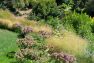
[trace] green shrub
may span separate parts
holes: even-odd
[[[75,12],[74,13],[69,15],[65,17],[64,18],[63,22],[62,22],[66,29],[69,29],[67,30],[71,29],[71,31],[73,31],[77,33],[83,37],[86,37],[87,35],[92,33],[91,30],[91,19],[88,15],[84,14],[83,13],[79,14]]]
[[[43,19],[47,19],[48,16],[58,17],[62,15],[62,11],[57,7],[57,5],[54,0],[49,1],[51,0],[44,1],[46,0],[40,0],[40,1],[36,3],[38,4],[34,6],[29,18],[32,19],[38,19],[36,20]]]
[[[32,5],[33,1],[36,1],[34,0],[0,0],[0,8],[8,8],[12,10],[15,8],[18,9],[16,8],[21,9],[25,9],[31,6],[29,5]]]
[[[59,18],[48,17],[47,21],[45,22],[54,28],[55,29],[59,29],[62,25],[60,20],[59,19]]]
[[[69,15],[65,17],[64,18],[62,22],[64,26],[67,30],[71,30],[71,31],[75,32],[82,37],[88,40],[89,45],[88,46],[88,50],[89,54],[87,54],[91,56],[94,51],[94,45],[93,47],[94,43],[94,38],[93,25],[91,23],[91,18],[87,15],[82,13],[80,14],[74,12],[74,13]]]

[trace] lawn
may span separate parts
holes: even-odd
[[[9,53],[9,52],[17,50],[16,40],[17,38],[17,34],[9,31],[8,30],[4,30],[0,29],[0,63],[10,63],[16,60],[14,59],[16,58],[11,58],[7,57],[7,53]]]

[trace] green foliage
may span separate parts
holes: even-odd
[[[17,8],[23,8],[27,6],[28,6],[30,1],[28,0],[12,0],[13,6]]]
[[[90,56],[91,58],[93,51],[94,53],[94,45],[93,47],[94,43],[94,38],[93,25],[91,23],[91,19],[88,15],[84,14],[83,13],[79,14],[75,12],[74,13],[67,16],[66,16],[62,22],[64,26],[67,30],[76,32],[77,34],[86,39],[89,41],[88,44],[88,53],[89,51],[88,56]]]
[[[54,28],[55,29],[59,29],[62,25],[60,20],[58,19],[60,18],[48,17],[48,20],[45,22]]]
[[[3,8],[11,8],[11,9],[15,8],[18,9],[16,8],[20,9],[24,9],[28,7],[28,6],[32,4],[33,1],[36,1],[34,0],[0,0],[0,7]]]
[[[30,19],[38,19],[36,20],[43,19],[47,19],[49,17],[47,16],[60,17],[62,15],[62,11],[57,7],[57,5],[54,0],[49,1],[49,0],[46,1],[45,0],[37,2],[37,5],[34,6],[32,11],[30,15]]]
[[[45,42],[44,38],[36,33],[33,33],[31,34],[34,39],[35,40],[39,43],[41,43]]]
[[[81,13],[83,14],[79,14],[75,12],[74,13],[69,15],[64,18],[63,22],[62,22],[65,27],[65,28],[74,30],[74,32],[75,32],[82,36],[83,37],[87,37],[85,36],[91,33],[91,19],[88,15]]]
[[[30,34],[32,35],[32,37],[30,36],[25,36],[25,38],[23,38],[18,41],[18,45],[22,46],[18,48],[20,48],[20,51],[16,52],[16,55],[18,63],[22,63],[20,62],[25,63],[30,63],[28,62],[32,63],[30,62],[35,63],[44,63],[48,61],[49,60],[48,51],[47,53],[48,49],[47,51],[44,44],[45,43],[44,38],[35,33]],[[24,47],[24,45],[25,45],[25,46]],[[21,55],[20,56],[20,54],[21,54]],[[41,60],[40,61],[40,59],[41,59]]]

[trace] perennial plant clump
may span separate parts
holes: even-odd
[[[56,59],[62,61],[64,61],[66,63],[74,63],[76,60],[76,58],[72,55],[61,52],[60,53],[56,52],[54,53],[52,53],[51,56]]]
[[[18,61],[19,63],[19,61],[22,62],[23,62],[27,59],[32,59],[30,58],[36,59],[37,56],[31,53],[33,53],[33,47],[35,43],[35,42],[32,37],[28,36],[25,36],[25,38],[21,38],[17,41],[18,47],[21,49],[15,53],[17,54],[15,55]]]
[[[52,33],[44,31],[39,31],[39,34],[43,36],[45,38],[49,38],[52,34]]]
[[[27,36],[24,38],[22,38],[17,41],[17,45],[18,44],[20,48],[31,48],[32,46],[32,44],[33,46],[35,42],[34,41],[32,38],[32,37]]]
[[[21,32],[19,36],[23,38],[25,38],[25,36],[31,32],[33,32],[33,30],[30,26],[26,26],[21,28]]]

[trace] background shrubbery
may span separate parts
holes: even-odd
[[[69,15],[64,17],[62,22],[66,29],[71,29],[75,31],[73,32],[75,32],[82,36],[83,37],[87,37],[85,36],[89,33],[93,33],[91,31],[91,19],[88,15],[84,14],[83,13],[79,14],[75,12],[73,12],[73,13]]]
[[[49,16],[54,17],[58,17],[62,16],[63,12],[62,10],[58,8],[56,2],[53,0],[49,1],[51,0],[45,0],[47,1],[44,0],[42,1],[36,2],[38,3],[34,6],[32,11],[30,15],[30,19],[38,19],[36,20],[43,19],[47,19],[48,17]]]

